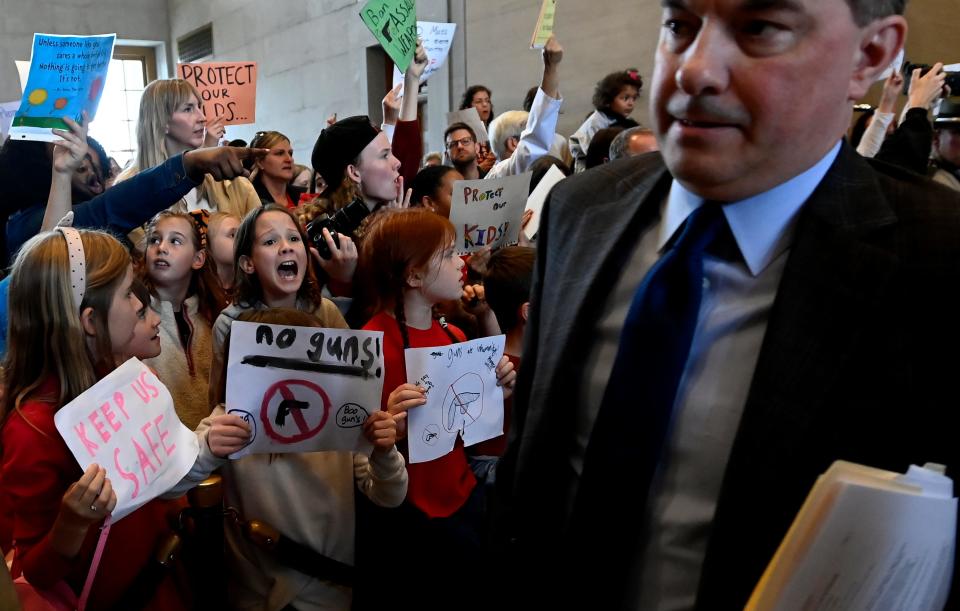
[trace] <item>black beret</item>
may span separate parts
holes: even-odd
[[[318,137],[313,150],[311,160],[313,167],[324,179],[330,187],[335,188],[340,184],[346,167],[355,160],[366,146],[380,133],[371,123],[368,116],[353,116],[341,120],[323,130]]]

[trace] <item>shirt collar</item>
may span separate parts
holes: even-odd
[[[839,141],[823,158],[803,173],[765,192],[746,199],[724,205],[723,210],[741,254],[751,274],[756,277],[779,255],[788,248],[794,223],[801,208],[822,180],[838,155],[841,145]],[[703,198],[689,191],[674,179],[668,196],[658,239],[658,250],[662,250],[689,215],[704,202]]]

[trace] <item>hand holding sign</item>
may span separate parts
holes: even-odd
[[[62,521],[64,526],[86,530],[92,525],[102,520],[113,511],[117,503],[117,496],[107,475],[106,469],[96,464],[91,464],[78,481],[73,483],[63,496],[60,515],[58,519]]]
[[[224,458],[240,450],[249,443],[251,434],[251,427],[243,418],[235,414],[219,414],[211,417],[211,426],[207,435],[207,443],[212,453],[216,456]]]
[[[205,127],[204,147],[214,147],[218,146],[225,133],[224,117],[221,115],[208,122]]]
[[[405,421],[406,417],[406,413],[401,413],[393,415],[381,410],[376,410],[367,418],[363,425],[363,431],[366,438],[374,447],[374,451],[390,451],[394,446],[398,438],[398,424]]]
[[[54,142],[53,159],[53,169],[55,173],[71,175],[82,165],[88,153],[87,134],[89,123],[85,110],[83,114],[84,120],[82,125],[65,116],[64,120],[70,131],[53,128],[52,133],[62,139]]]
[[[426,390],[422,387],[407,383],[399,386],[393,391],[389,395],[386,408],[386,412],[395,417],[406,416],[406,412],[410,409],[426,404]],[[406,437],[406,422],[403,420],[398,420],[397,431],[397,439],[403,439]]]

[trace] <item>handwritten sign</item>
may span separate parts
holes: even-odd
[[[479,115],[478,111],[473,107],[456,111],[448,112],[446,116],[448,127],[453,124],[458,122],[465,123],[473,129],[478,143],[485,143],[489,142],[489,137],[484,124]]]
[[[450,219],[456,229],[456,248],[459,254],[469,254],[489,245],[495,248],[518,243],[521,219],[527,199],[531,173],[520,174],[501,178],[458,181],[454,182]]]
[[[536,235],[539,228],[541,213],[547,197],[554,186],[566,177],[554,164],[541,179],[541,180],[530,194],[527,199],[525,210],[533,210],[533,215],[524,230],[524,232],[528,239],[533,239]]]
[[[469,446],[502,435],[504,415],[502,387],[498,386],[495,369],[503,354],[505,337],[501,335],[445,346],[405,350],[407,380],[426,389],[426,404],[409,411],[408,449],[411,464],[438,459],[453,450],[458,435],[462,437],[465,445]]]
[[[360,14],[362,20],[401,72],[405,72],[413,58],[417,43],[416,9],[414,0],[369,0],[362,8]]]
[[[218,117],[223,117],[225,125],[251,124],[255,122],[256,114],[256,94],[257,62],[209,62],[207,63],[180,63],[177,67],[177,76],[195,86],[200,93],[206,119],[211,121]]]
[[[418,37],[421,41],[428,58],[428,64],[420,79],[421,83],[425,82],[444,65],[450,50],[456,29],[456,23],[446,23],[418,21],[416,23]],[[404,82],[403,74],[395,65],[394,69],[393,82],[394,87]]]
[[[51,128],[68,129],[62,117],[68,117],[82,123],[82,112],[86,111],[90,120],[94,119],[104,87],[116,35],[78,36],[62,36],[36,33],[34,37],[29,74],[21,102],[10,129],[10,138],[29,140],[53,141],[59,138],[51,133]]]
[[[17,70],[20,83],[21,95],[25,93],[30,70],[30,60],[15,60],[15,63]]]
[[[543,0],[536,25],[532,36],[530,49],[542,49],[554,31],[554,26],[556,6],[556,0]]]
[[[171,395],[148,367],[135,358],[131,358],[58,411],[55,416],[56,427],[82,469],[95,462],[106,470],[118,500],[112,515],[114,523],[170,489],[186,475],[195,462],[199,452],[197,436],[181,423],[175,411]]]
[[[238,321],[231,326],[227,376],[226,412],[239,414],[252,427],[251,443],[230,458],[253,453],[284,453],[329,450],[343,450],[369,453],[373,448],[362,434],[362,425],[372,411],[380,409],[383,375],[382,332],[374,332],[262,324]]]
[[[17,100],[15,101],[0,103],[0,146],[5,140],[12,124],[13,119],[21,103]]]

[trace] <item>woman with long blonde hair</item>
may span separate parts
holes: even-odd
[[[216,145],[216,140],[222,133],[222,125],[210,130],[203,113],[200,94],[192,84],[180,79],[154,80],[145,89],[141,99],[137,129],[137,152],[132,164],[117,177],[117,183],[158,165],[174,155],[205,146]],[[239,177],[229,180],[217,181],[208,174],[201,185],[189,193],[170,210],[186,213],[196,209],[206,209],[212,212],[220,210],[243,217],[246,213],[260,205],[260,200],[248,178]],[[205,139],[210,132],[214,132],[206,143]]]

